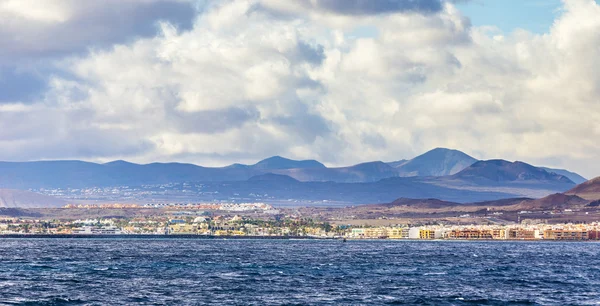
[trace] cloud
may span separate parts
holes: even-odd
[[[105,129],[89,122],[94,120],[93,114],[85,110],[69,110],[43,107],[39,106],[4,107],[0,108],[0,144],[3,148],[2,153],[3,160],[21,160],[91,158],[106,155],[120,155],[127,156],[143,154],[148,151],[153,149],[154,144],[146,139],[140,139],[138,132],[131,130]]]
[[[596,160],[600,150],[597,140],[600,135],[600,61],[596,56],[600,42],[600,6],[591,0],[566,0],[563,12],[546,34],[539,35],[520,30],[505,36],[489,28],[476,27],[450,2],[403,2],[404,7],[393,7],[393,1],[375,2],[232,0],[213,2],[195,16],[193,25],[184,28],[169,20],[158,23],[158,35],[132,29],[129,34],[106,40],[110,46],[77,52],[88,44],[77,39],[60,51],[71,54],[53,63],[53,71],[11,68],[2,72],[15,78],[40,78],[48,82],[29,97],[7,99],[0,107],[0,145],[9,149],[0,151],[0,159],[75,158],[106,160],[123,158],[141,162],[175,160],[210,165],[249,162],[271,155],[318,159],[333,165],[345,165],[370,160],[396,160],[410,157],[435,147],[459,148],[480,158],[504,158],[569,168],[590,177],[600,175]],[[27,12],[24,17],[51,24],[83,17],[60,7]],[[377,29],[366,35],[355,35],[358,29]],[[161,2],[165,5],[186,5],[190,3]],[[145,5],[156,5],[157,1],[139,1]]]
[[[90,51],[111,48],[116,44],[132,42],[139,38],[156,36],[159,30],[159,21],[166,22],[183,30],[190,29],[197,12],[193,2],[186,0],[111,0],[104,1],[52,0],[39,1],[30,0],[0,0],[0,66],[0,102],[29,102],[35,99],[40,99],[43,91],[49,88],[47,83],[51,75],[64,73],[60,67],[56,67],[54,62],[66,56],[83,55]]]
[[[257,121],[260,117],[260,112],[255,108],[249,107],[247,108],[233,107],[225,109],[210,110],[195,112],[173,112],[169,117],[172,121],[171,125],[176,127],[176,132],[187,133],[204,133],[208,134],[220,132],[235,128],[243,127],[246,122]]]
[[[274,5],[273,1],[264,1],[275,7],[292,7],[296,6],[311,10],[322,11],[335,14],[350,15],[368,15],[403,12],[434,13],[441,11],[443,7],[441,0],[380,0],[376,1],[368,0],[292,0],[285,4]]]
[[[6,142],[19,139],[37,143],[44,133],[62,134],[74,142],[69,147],[57,139],[55,152],[72,151],[64,156],[86,158],[111,158],[128,154],[149,159],[164,159],[173,156],[192,156],[209,155],[219,151],[231,157],[236,152],[283,150],[292,142],[301,145],[313,143],[317,136],[327,131],[327,124],[315,110],[300,99],[316,95],[322,89],[319,83],[309,76],[309,72],[324,61],[324,47],[313,40],[304,40],[295,26],[276,20],[270,20],[263,14],[245,14],[250,7],[239,1],[215,8],[211,14],[199,18],[193,30],[184,31],[166,22],[160,24],[160,36],[144,39],[105,50],[95,50],[90,53],[61,60],[57,65],[63,68],[62,73],[50,77],[50,87],[36,106],[45,111],[13,107],[18,110],[5,115],[19,121],[37,121],[37,125],[28,126],[11,122],[26,129],[7,129],[0,139]],[[228,15],[219,20],[231,26],[215,26],[215,16],[225,10],[233,10],[240,5],[244,8],[238,15]],[[112,138],[117,143],[126,142],[128,146],[108,146],[100,150],[97,146]],[[4,152],[0,158],[11,159],[14,152]],[[46,120],[37,120],[44,111],[51,116]],[[78,130],[88,131],[84,140]],[[65,125],[72,126],[74,130],[64,130]],[[225,17],[237,22],[232,24]]]
[[[93,47],[105,47],[129,41],[136,37],[150,37],[156,35],[158,29],[156,23],[159,20],[167,21],[184,29],[189,29],[195,16],[195,10],[191,2],[176,0],[119,0],[97,1],[62,0],[46,0],[42,2],[31,0],[0,0],[0,45],[4,46],[0,50],[0,64],[6,64],[6,60],[25,59],[33,57],[52,57],[84,51]]]

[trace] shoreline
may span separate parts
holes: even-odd
[[[359,239],[339,237],[324,237],[302,236],[251,236],[197,235],[191,234],[171,235],[149,234],[104,235],[90,234],[0,234],[0,239],[18,239],[22,238],[29,239],[182,239],[229,240],[337,240],[347,242],[370,241],[423,242],[517,242],[600,242],[600,240],[566,240],[538,239]]]
[[[114,234],[110,235],[94,234],[0,234],[0,239],[5,238],[42,238],[65,239],[83,239],[96,238],[105,239],[114,238],[137,239],[143,238],[150,239],[170,239],[174,238],[187,239],[243,239],[262,240],[260,239],[269,240],[341,240],[340,238],[328,237],[296,236],[256,236],[212,235],[205,235],[185,234],[171,235],[149,234]]]

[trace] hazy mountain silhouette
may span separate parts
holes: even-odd
[[[369,162],[347,167],[327,168],[322,163],[313,160],[297,161],[277,156],[265,159],[253,165],[234,164],[227,167],[206,167],[182,163],[154,163],[142,165],[119,160],[103,164],[75,161],[7,162],[0,162],[0,188],[12,189],[69,188],[156,185],[161,184],[198,182],[206,185],[206,195],[223,200],[246,197],[250,194],[268,195],[283,199],[329,200],[356,203],[377,203],[388,202],[398,198],[436,198],[447,201],[461,202],[494,200],[512,197],[539,197],[573,188],[575,184],[565,176],[520,162],[510,162],[501,160],[477,161],[467,166],[475,159],[459,151],[438,148],[405,162],[391,163]]]
[[[0,188],[26,189],[51,188],[72,188],[97,187],[131,185],[135,186],[145,184],[161,184],[183,182],[225,181],[232,180],[244,180],[264,172],[246,168],[209,168],[190,164],[176,163],[155,163],[143,165],[121,161],[117,161],[104,164],[100,164],[78,161],[41,161],[39,162],[0,162]]]
[[[323,164],[315,160],[293,160],[281,157],[282,156],[274,156],[263,160],[249,167],[259,170],[265,170],[288,169],[300,169],[323,168],[327,168]]]

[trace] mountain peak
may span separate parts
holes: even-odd
[[[134,163],[133,163],[123,160],[116,160],[109,162],[103,164],[105,165],[110,166],[114,166],[131,165],[139,165]]]
[[[444,153],[455,152],[464,153],[458,150],[454,149],[445,148],[441,147],[437,147],[423,154],[424,155],[430,153]]]
[[[295,169],[300,168],[304,169],[309,168],[327,168],[323,164],[315,160],[293,160],[289,159],[279,156],[273,156],[260,161],[252,166],[254,169],[263,170],[291,169]]]
[[[396,166],[401,176],[443,176],[455,174],[476,162],[476,159],[458,150],[443,148],[436,148],[416,157],[411,160]]]

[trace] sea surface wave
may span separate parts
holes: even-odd
[[[307,240],[131,239],[0,239],[0,305],[107,305],[123,304],[160,305],[391,305],[600,305],[600,244],[596,243],[425,241],[363,241]]]

